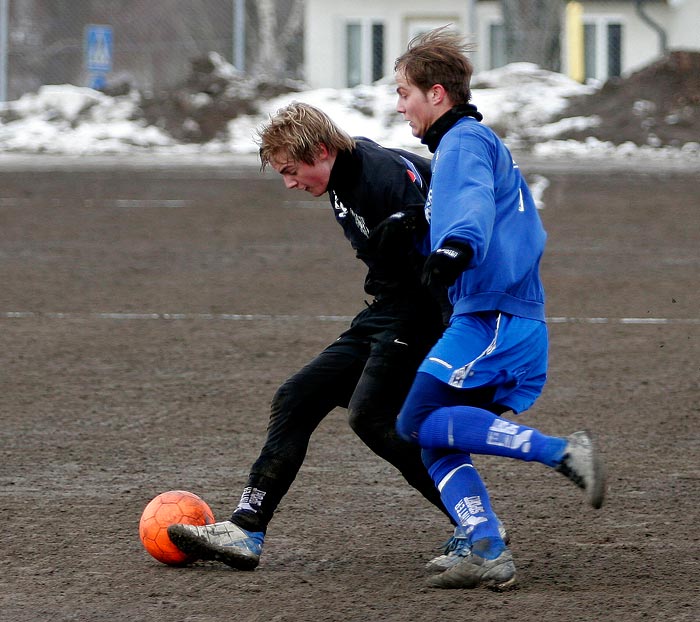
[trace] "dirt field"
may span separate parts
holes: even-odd
[[[333,412],[314,436],[306,464],[271,525],[260,567],[249,574],[209,562],[173,569],[150,559],[138,540],[138,520],[143,507],[156,493],[180,487],[203,496],[221,520],[232,511],[263,438],[270,400],[277,385],[335,337],[363,305],[362,271],[323,201],[283,189],[280,179],[259,173],[256,166],[137,166],[132,163],[24,166],[0,163],[0,335],[1,496],[0,617],[3,621],[157,621],[337,622],[561,621],[688,622],[700,619],[700,433],[700,334],[698,172],[614,170],[602,162],[576,172],[540,163],[522,163],[527,175],[542,174],[549,180],[542,216],[550,236],[543,272],[551,321],[551,379],[536,406],[521,418],[554,435],[590,427],[602,443],[609,472],[609,499],[601,511],[587,509],[578,490],[544,467],[502,459],[478,459],[497,510],[510,530],[520,589],[507,593],[432,590],[424,586],[423,565],[451,532],[445,520],[351,434],[342,411]]]

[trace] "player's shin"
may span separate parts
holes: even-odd
[[[556,466],[563,456],[566,444],[565,439],[545,435],[533,428],[515,423],[484,409],[471,406],[455,406],[436,409],[427,417],[420,428],[419,439],[421,446],[428,448],[454,449],[471,454],[495,455],[528,461],[536,461],[549,466]]]
[[[489,496],[485,486],[468,455],[460,453],[450,453],[441,455],[437,453],[426,452],[424,456],[428,463],[426,465],[441,495],[443,502],[458,526],[462,528],[459,532],[465,536],[464,545],[469,548],[475,540],[486,539],[492,540],[494,552],[500,552],[505,546],[502,537],[503,530],[492,508]]]

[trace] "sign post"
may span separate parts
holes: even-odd
[[[9,22],[9,0],[0,0],[0,102],[7,101],[7,86],[8,64],[8,54],[9,48],[8,44]]]
[[[85,31],[85,64],[88,75],[88,87],[95,89],[102,89],[106,84],[106,76],[112,69],[113,45],[113,34],[112,27],[107,25],[95,25],[91,24],[86,26]]]

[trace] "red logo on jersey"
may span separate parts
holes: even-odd
[[[409,169],[407,169],[407,173],[412,182],[414,182],[415,184],[416,179],[416,175]]]

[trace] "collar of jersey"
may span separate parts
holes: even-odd
[[[444,134],[460,119],[464,117],[473,117],[478,121],[482,120],[483,116],[473,104],[460,104],[452,108],[434,122],[428,129],[421,142],[426,145],[431,153],[435,152]]]

